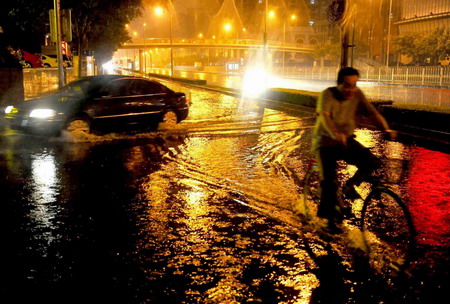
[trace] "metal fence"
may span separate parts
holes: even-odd
[[[411,67],[356,67],[360,73],[360,80],[381,83],[406,84],[416,85],[441,86],[443,87],[450,86],[450,67],[448,66],[443,67],[439,66],[419,67]],[[278,76],[297,79],[322,80],[335,80],[338,70],[336,67],[276,67],[272,69]]]

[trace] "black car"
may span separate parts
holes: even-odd
[[[107,128],[115,130],[128,130],[130,126],[156,129],[161,121],[168,124],[180,122],[188,117],[189,103],[184,93],[180,92],[175,92],[156,81],[144,78],[118,75],[99,75],[87,77],[72,82],[50,95],[36,99],[25,101],[19,104],[8,106],[5,110],[7,120],[12,128],[19,129],[32,133],[40,133],[56,135],[63,130],[71,131],[78,130],[89,133],[95,130]]]

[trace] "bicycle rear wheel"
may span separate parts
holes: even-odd
[[[316,165],[311,167],[311,169],[307,172],[303,181],[303,212],[307,219],[311,220],[313,216],[317,215],[317,210],[319,205],[320,199],[320,185],[319,170]]]
[[[369,249],[369,262],[374,269],[384,273],[392,270],[401,271],[408,267],[413,255],[413,251],[415,247],[415,231],[411,216],[406,206],[398,196],[394,192],[389,189],[380,187],[372,190],[364,202],[361,217],[361,229],[366,247]]]

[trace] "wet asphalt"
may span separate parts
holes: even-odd
[[[328,235],[316,227],[304,226],[294,208],[301,199],[300,184],[308,165],[313,114],[294,108],[283,108],[196,89],[191,89],[193,105],[189,119],[174,129],[151,132],[114,133],[101,135],[65,134],[58,138],[42,138],[20,134],[4,128],[0,136],[1,236],[3,244],[0,256],[0,298],[3,303],[20,303],[42,301],[49,303],[373,303],[435,303],[448,286],[450,237],[449,216],[450,194],[448,190],[450,156],[444,152],[428,149],[416,144],[384,141],[377,132],[363,130],[358,133],[359,139],[373,149],[374,153],[408,161],[409,166],[394,189],[408,204],[418,231],[415,260],[404,274],[391,269],[381,271],[370,264],[370,254],[360,247],[357,226],[347,222],[341,235]]]

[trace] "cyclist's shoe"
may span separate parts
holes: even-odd
[[[353,200],[358,199],[362,198],[361,197],[358,193],[353,186],[346,186],[348,185],[344,186],[342,190],[344,195],[345,199]]]
[[[352,209],[350,205],[347,204],[347,202],[341,200],[339,203],[339,210],[342,217],[347,219],[353,217]]]
[[[328,222],[338,223],[342,223],[343,219],[343,216],[338,206],[325,208],[319,206],[319,208],[317,214],[318,217],[323,218],[328,220]]]
[[[328,222],[325,228],[323,229],[327,232],[331,234],[341,234],[343,232],[341,228],[338,226],[337,226],[336,222],[332,221],[333,220],[328,220]]]

